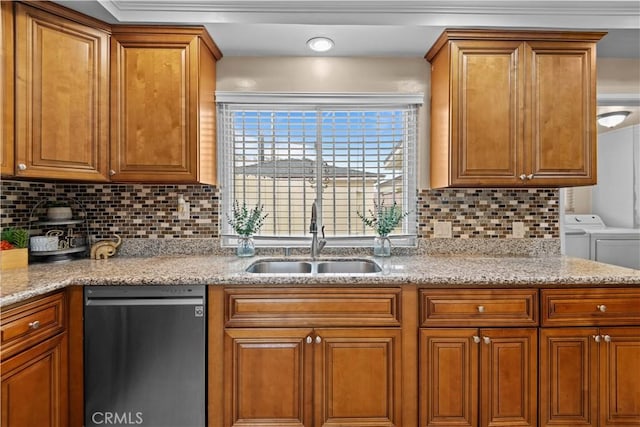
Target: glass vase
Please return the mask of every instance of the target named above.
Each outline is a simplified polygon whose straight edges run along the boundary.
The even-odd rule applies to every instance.
[[[377,236],[374,240],[374,256],[387,257],[391,255],[391,243],[389,238],[385,235],[381,236]]]
[[[255,245],[253,240],[251,236],[239,236],[237,246],[236,253],[238,257],[251,257],[255,255]]]

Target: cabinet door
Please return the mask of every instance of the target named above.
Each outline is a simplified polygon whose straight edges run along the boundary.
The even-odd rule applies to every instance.
[[[466,329],[457,328],[453,329],[420,329],[419,384],[419,393],[420,427],[454,426],[466,426],[470,427],[478,425],[478,366],[479,344],[473,340],[479,332],[475,329]]]
[[[516,41],[456,41],[451,48],[451,107],[451,183],[458,186],[481,185],[512,185],[521,183],[519,176],[522,172],[523,152],[522,153],[524,89],[523,82],[519,75],[524,66],[523,43]]]
[[[525,138],[531,141],[527,154],[528,162],[525,167],[525,174],[533,174],[533,179],[526,181],[532,185],[592,185],[596,183],[596,92],[595,43],[539,41],[540,42],[527,42],[527,74],[529,119],[526,123]]]
[[[107,181],[109,104],[108,91],[108,37],[107,33],[46,12],[16,3],[16,175],[25,177]]]
[[[401,426],[401,332],[399,328],[382,328],[378,329],[356,328],[354,329],[316,329],[314,343],[314,384],[314,399],[315,427],[342,426]]]
[[[638,381],[638,374],[640,370],[640,327],[631,327],[621,328],[600,328],[600,334],[602,338],[600,345],[600,427],[640,425],[640,381]]]
[[[14,175],[14,23],[13,2],[0,2],[0,119],[2,123],[0,153],[0,171],[2,175]]]
[[[598,343],[593,338],[599,334],[597,328],[542,328],[540,334],[540,371],[539,375],[540,389],[540,426],[568,427],[587,426],[594,427],[598,426],[597,416],[598,410]]]
[[[67,346],[66,334],[63,333],[31,348],[1,363],[2,381],[1,425],[7,427],[63,427],[67,425],[68,413]]]
[[[118,181],[197,182],[197,146],[198,124],[196,118],[198,107],[198,38],[192,35],[167,34],[119,34],[114,31],[112,42],[112,124],[111,165],[114,172],[112,179]]]
[[[537,328],[523,328],[521,329],[480,329],[481,341],[480,352],[480,426],[537,426]]]
[[[312,346],[304,340],[311,335],[311,329],[258,329],[226,329],[224,346],[225,372],[224,382],[225,398],[224,426],[311,426],[312,360]]]

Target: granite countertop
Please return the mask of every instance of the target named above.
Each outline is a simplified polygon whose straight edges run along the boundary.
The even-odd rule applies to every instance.
[[[229,256],[190,256],[118,257],[105,260],[79,260],[58,264],[34,264],[27,268],[3,271],[0,292],[0,306],[4,306],[71,285],[197,285],[304,286],[380,286],[412,284],[441,288],[446,287],[474,287],[481,286],[504,287],[591,286],[640,286],[640,271],[565,256],[535,257],[496,257],[475,255],[419,256],[394,256],[387,258],[374,258],[383,268],[382,272],[370,274],[254,274],[243,271],[252,263],[261,259],[273,259],[279,257],[266,257],[240,258]]]

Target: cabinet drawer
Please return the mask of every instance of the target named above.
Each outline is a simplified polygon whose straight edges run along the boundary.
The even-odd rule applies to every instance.
[[[536,290],[437,290],[420,290],[420,318],[421,326],[534,326],[538,324],[538,303]]]
[[[623,325],[640,325],[640,289],[623,289],[619,288],[605,289],[594,289],[541,290],[542,307],[542,326],[577,326],[608,325],[612,326]]]
[[[61,332],[65,329],[65,315],[64,292],[57,293],[8,309],[2,313],[0,322],[1,340],[2,348],[0,352],[2,360]]]
[[[302,290],[298,289],[229,289],[225,290],[225,327],[280,326],[400,326],[400,289],[331,289],[323,288]]]

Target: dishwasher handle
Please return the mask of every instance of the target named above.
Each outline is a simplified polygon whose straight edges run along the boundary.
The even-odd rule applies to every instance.
[[[86,302],[86,306],[173,306],[204,305],[204,298],[87,298]]]

